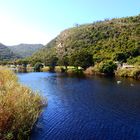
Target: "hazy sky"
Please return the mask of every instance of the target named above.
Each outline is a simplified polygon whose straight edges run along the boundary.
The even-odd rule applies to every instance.
[[[140,14],[140,0],[0,0],[0,42],[8,45],[12,45],[22,43],[40,43],[45,44],[52,39],[58,35],[61,31],[65,29],[73,26],[77,23],[79,24],[88,23],[92,23],[93,21],[102,20],[106,18],[122,17],[127,16],[131,16]]]

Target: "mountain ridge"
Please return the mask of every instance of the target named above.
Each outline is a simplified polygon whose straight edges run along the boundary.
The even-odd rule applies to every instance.
[[[36,51],[43,47],[43,45],[41,44],[33,44],[19,43],[21,44],[10,46],[8,46],[9,49],[16,54],[22,58],[23,58],[27,57],[31,55]]]
[[[17,56],[5,45],[1,43],[0,44],[0,61],[5,60],[15,59],[19,57]]]
[[[13,45],[9,46],[5,45],[2,43],[0,43],[0,59],[1,61],[6,60],[10,60],[14,59],[23,58],[30,56],[38,50],[42,48],[44,46],[41,44],[31,44],[21,43],[17,45]]]
[[[118,18],[109,20],[107,19],[103,21],[100,21],[89,24],[79,25],[75,27],[70,28],[63,31],[54,39],[48,43],[45,47],[34,54],[31,58],[37,61],[45,62],[52,57],[56,57],[60,60],[64,58],[66,55],[69,59],[70,58],[72,54],[79,50],[84,49],[92,54],[94,62],[96,63],[106,60],[111,60],[116,61],[133,63],[134,64],[138,62],[140,65],[140,15],[136,16],[134,16],[123,18]]]

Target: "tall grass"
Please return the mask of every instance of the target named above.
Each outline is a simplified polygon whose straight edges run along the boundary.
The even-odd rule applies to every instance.
[[[140,69],[138,66],[137,68],[125,69],[127,68],[122,69],[118,69],[115,74],[116,76],[127,77],[133,78],[139,80],[140,80]]]
[[[7,139],[7,140],[14,139],[18,139],[22,140],[23,139],[29,139],[29,134],[32,127],[39,115],[41,111],[42,100],[41,98],[37,93],[33,93],[31,90],[24,86],[18,83],[18,80],[15,74],[11,71],[5,68],[1,67],[0,68],[0,139],[4,140]]]

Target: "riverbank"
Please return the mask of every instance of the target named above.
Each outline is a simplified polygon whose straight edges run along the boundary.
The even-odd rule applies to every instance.
[[[138,80],[140,80],[140,69],[139,67],[129,68],[119,68],[114,71],[114,73],[106,73],[100,72],[100,69],[96,66],[93,67],[93,66],[90,67],[85,70],[84,70],[80,67],[77,68],[73,66],[68,66],[66,71],[66,68],[64,66],[56,66],[54,70],[54,72],[61,73],[65,72],[66,74],[71,76],[72,75],[92,76],[96,75],[105,76],[109,76],[107,75],[112,76],[119,77],[132,78]],[[44,67],[40,70],[43,72],[49,72],[50,70],[51,69],[47,66],[48,67]]]
[[[34,67],[29,64],[25,67],[24,65],[16,65],[18,66],[13,65],[7,66],[7,67],[16,72],[34,72],[49,72],[66,73],[68,75],[79,75],[77,76],[83,75],[87,76],[91,75],[92,76],[96,75],[109,76],[107,75],[111,76],[131,78],[138,80],[140,80],[140,66],[126,65],[125,62],[122,66],[119,64],[115,64],[114,62],[108,61],[109,62],[102,63],[98,63],[93,66],[87,67],[89,68],[83,69],[82,67],[78,66],[79,67],[71,66],[56,66],[52,67],[48,66],[44,66],[44,64],[40,63],[38,63],[37,68],[35,65]]]
[[[33,125],[37,119],[41,111],[42,101],[42,99],[38,93],[35,93],[28,88],[18,83],[18,80],[15,74],[11,71],[6,68],[2,67],[0,67],[0,139],[5,140],[20,139],[20,140],[29,138],[30,130],[32,129]]]
[[[136,67],[137,68],[131,68],[129,69],[125,68],[119,69],[115,72],[115,76],[123,77],[127,77],[132,78],[138,80],[140,80],[140,68]]]

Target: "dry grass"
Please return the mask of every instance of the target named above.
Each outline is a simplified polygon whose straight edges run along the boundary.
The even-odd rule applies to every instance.
[[[128,77],[140,80],[140,69],[138,66],[137,68],[125,69],[127,68],[122,69],[118,69],[115,74],[116,76],[127,77]]]
[[[42,100],[40,96],[36,93],[34,93],[29,89],[19,84],[16,76],[13,72],[5,68],[0,67],[0,139],[9,139],[7,140],[14,139],[28,139],[29,134],[32,127],[39,115],[41,110]]]
[[[44,72],[49,72],[50,71],[50,67],[48,66],[46,66],[42,68],[41,71]]]

